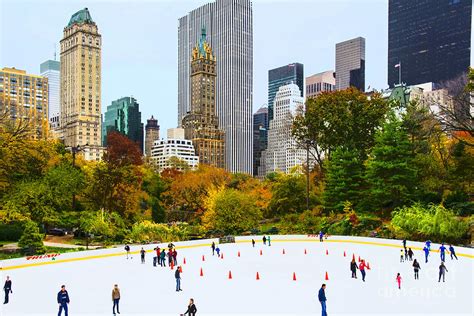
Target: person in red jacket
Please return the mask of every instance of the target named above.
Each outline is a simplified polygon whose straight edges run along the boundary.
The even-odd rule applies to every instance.
[[[398,288],[401,289],[401,282],[402,278],[399,272],[398,274],[397,272],[396,281],[398,284]]]
[[[366,265],[364,260],[363,259],[359,265],[359,269],[362,275],[362,279],[365,283],[365,277],[366,275],[365,268],[368,266]]]

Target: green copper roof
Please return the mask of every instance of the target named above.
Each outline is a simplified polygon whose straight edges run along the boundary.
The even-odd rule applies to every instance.
[[[200,55],[205,56],[206,56],[206,52],[204,48],[204,43],[206,40],[206,30],[204,26],[203,26],[201,30],[201,37],[199,43],[199,49]]]
[[[74,24],[90,23],[94,23],[88,10],[88,8],[85,8],[81,10],[72,15],[72,16],[68,24],[68,27]]]

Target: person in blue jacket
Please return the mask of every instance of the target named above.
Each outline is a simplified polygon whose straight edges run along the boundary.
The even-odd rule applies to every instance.
[[[430,252],[431,245],[431,241],[429,240],[428,239],[425,243],[425,245],[428,249]]]
[[[425,246],[423,249],[423,250],[425,254],[425,263],[429,262],[428,261],[429,252],[430,252],[429,248]]]
[[[327,316],[326,306],[326,302],[327,300],[325,294],[325,292],[326,284],[322,284],[322,286],[319,291],[318,296],[318,298],[321,304],[322,308],[322,316]]]
[[[319,233],[319,238],[320,242],[323,242],[324,233],[321,231]]]
[[[216,249],[217,254],[218,258],[220,255],[220,249],[218,245]]]
[[[441,261],[445,262],[445,255],[446,247],[444,246],[444,242],[440,247],[439,249],[440,251],[440,255]]]
[[[455,252],[454,247],[451,245],[449,245],[449,250],[452,261],[454,256],[455,257],[457,261],[458,259]]]
[[[57,295],[57,301],[59,305],[59,309],[58,316],[61,316],[62,312],[63,308],[65,312],[65,316],[68,316],[68,305],[70,302],[69,296],[68,293],[65,288],[65,285],[62,285],[60,290]]]

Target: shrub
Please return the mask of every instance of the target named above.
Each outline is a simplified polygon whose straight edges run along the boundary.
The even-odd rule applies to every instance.
[[[131,242],[137,242],[144,243],[156,241],[163,242],[167,242],[185,240],[187,239],[188,231],[188,225],[185,223],[169,226],[166,224],[153,223],[153,222],[145,220],[145,221],[140,222],[133,225],[129,238]]]
[[[43,244],[43,234],[40,233],[37,224],[31,221],[27,221],[25,225],[23,233],[18,243],[19,246],[24,254],[29,255],[40,254],[45,253],[46,250]]]
[[[24,229],[22,224],[18,222],[10,222],[12,223],[4,224],[0,224],[0,240],[5,241],[18,241],[21,237]]]

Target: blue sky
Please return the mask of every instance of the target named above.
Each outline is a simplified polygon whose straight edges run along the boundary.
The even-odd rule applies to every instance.
[[[26,70],[30,73],[39,74],[39,63],[53,58],[55,44],[59,54],[59,41],[71,15],[84,7],[88,7],[93,19],[97,24],[103,39],[102,54],[102,106],[103,112],[110,102],[123,96],[133,95],[140,103],[143,123],[153,114],[159,121],[163,136],[166,129],[176,125],[177,105],[177,20],[194,8],[211,1],[191,0],[86,1],[72,0],[55,1],[39,0],[0,0],[0,67],[13,67]],[[295,62],[304,63],[306,76],[334,68],[335,43],[359,36],[366,37],[366,85],[379,89],[386,87],[387,39],[388,0],[288,0],[284,1],[254,0],[254,110],[258,109],[267,99],[267,74],[269,69]]]

